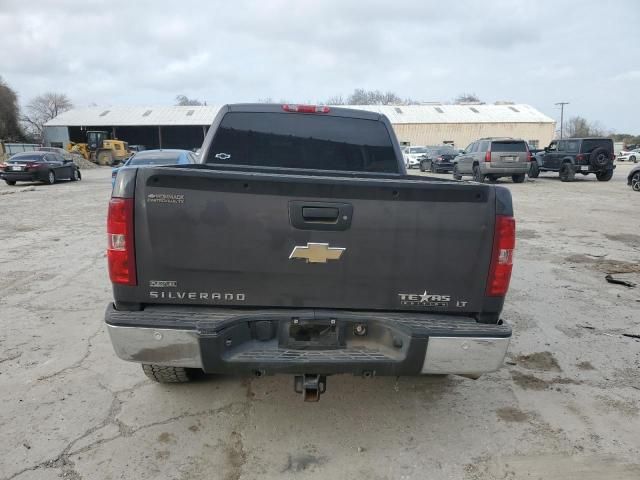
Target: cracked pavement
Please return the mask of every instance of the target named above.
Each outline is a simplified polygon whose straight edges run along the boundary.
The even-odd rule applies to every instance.
[[[104,253],[106,204],[110,193],[110,169],[85,170],[83,182],[19,188],[0,185],[0,381],[0,479],[217,479],[232,480],[266,478],[467,479],[523,478],[640,479],[640,342],[621,333],[640,334],[640,290],[605,283],[606,272],[639,282],[640,232],[636,214],[640,197],[624,185],[628,165],[620,165],[612,181],[604,184],[589,176],[567,185],[550,175],[518,185],[500,181],[513,192],[519,235],[514,276],[503,317],[514,325],[514,337],[504,369],[475,381],[461,377],[379,378],[329,377],[327,392],[318,404],[304,404],[293,391],[291,377],[279,376],[255,379],[208,376],[189,385],[157,385],[146,379],[139,366],[118,360],[113,352],[103,324],[103,310],[111,298]]]

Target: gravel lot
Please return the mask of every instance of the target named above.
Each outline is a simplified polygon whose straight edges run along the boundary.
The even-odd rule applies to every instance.
[[[514,325],[514,337],[504,369],[475,381],[461,377],[377,378],[332,377],[320,404],[304,404],[293,391],[290,376],[251,379],[210,377],[190,385],[162,386],[147,381],[139,366],[116,359],[103,326],[103,311],[111,296],[104,258],[106,203],[110,193],[109,169],[85,170],[83,182],[30,187],[0,185],[0,433],[0,479],[254,479],[258,478],[467,479],[640,479],[640,341],[622,334],[640,334],[640,290],[605,283],[606,272],[640,283],[640,226],[638,220],[640,197],[624,184],[629,165],[620,165],[612,181],[603,184],[590,175],[567,185],[549,173],[520,185],[500,181],[513,192],[519,235],[513,281],[503,318]]]

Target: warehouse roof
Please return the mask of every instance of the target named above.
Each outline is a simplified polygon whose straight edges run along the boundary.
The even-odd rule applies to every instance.
[[[348,108],[356,108],[385,114],[393,124],[448,123],[554,123],[553,119],[526,104],[478,104],[460,105],[430,104],[424,105],[390,106],[386,105],[344,106]],[[171,106],[151,107],[117,106],[113,107],[96,107],[72,109],[59,115],[48,122],[46,126],[147,126],[210,125],[219,109],[219,106]]]
[[[460,105],[431,104],[427,105],[388,106],[378,105],[353,106],[349,108],[357,108],[380,113],[386,115],[392,124],[446,123],[554,123],[554,120],[528,105],[524,104],[469,104]]]
[[[115,106],[111,107],[100,107],[78,108],[67,111],[47,122],[47,126],[147,126],[194,125],[210,125],[219,109],[219,106],[145,106],[141,107],[129,106]]]

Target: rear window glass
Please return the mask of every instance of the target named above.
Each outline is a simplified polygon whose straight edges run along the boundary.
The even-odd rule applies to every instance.
[[[17,154],[10,158],[9,163],[18,163],[28,161],[40,161],[44,160],[42,155],[24,154]]]
[[[613,143],[611,139],[587,139],[582,141],[582,153],[591,153],[597,148],[601,147],[606,149],[610,152],[613,152]]]
[[[225,115],[209,150],[206,163],[309,169],[398,173],[398,166],[390,136],[384,124],[378,121],[332,116],[261,112],[252,113],[230,112]]]
[[[130,161],[127,165],[163,165],[177,163],[180,153],[178,152],[170,152],[146,153],[142,152],[135,155]]]
[[[453,154],[458,153],[452,148],[445,147],[441,148],[432,150],[431,154],[442,155]]]
[[[526,152],[527,148],[524,141],[501,141],[499,142],[492,142],[491,151],[494,152]]]

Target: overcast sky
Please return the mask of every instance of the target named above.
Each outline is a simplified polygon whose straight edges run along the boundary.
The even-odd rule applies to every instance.
[[[77,106],[100,105],[171,105],[179,93],[215,104],[273,98],[299,102],[321,100],[337,94],[346,95],[355,88],[390,90],[402,96],[425,101],[449,101],[462,92],[474,92],[484,101],[508,100],[530,104],[554,118],[560,118],[555,102],[568,101],[567,116],[580,115],[618,132],[640,133],[640,0],[531,1],[509,0],[459,1],[344,0],[180,1],[0,0],[0,75],[17,91],[23,104],[39,92],[52,91],[67,93]]]

